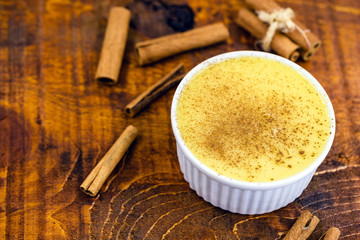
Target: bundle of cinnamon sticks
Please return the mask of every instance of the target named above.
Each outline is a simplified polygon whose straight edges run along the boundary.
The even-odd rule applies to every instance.
[[[293,61],[297,61],[300,56],[305,61],[309,60],[320,46],[321,42],[317,36],[308,29],[300,22],[295,18],[290,19],[294,25],[293,29],[288,31],[282,32],[277,31],[274,35],[271,42],[271,49],[280,55]],[[255,37],[262,40],[266,35],[270,25],[260,20],[258,14],[262,12],[270,15],[277,11],[285,10],[280,5],[273,0],[245,0],[245,5],[240,8],[237,16],[235,22],[249,32]]]

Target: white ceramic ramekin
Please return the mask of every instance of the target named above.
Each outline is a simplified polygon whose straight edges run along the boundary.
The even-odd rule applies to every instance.
[[[253,51],[238,51],[223,54],[213,57],[201,63],[191,70],[184,78],[179,85],[176,91],[172,102],[171,113],[171,122],[177,145],[177,152],[180,165],[182,171],[185,179],[193,190],[205,200],[216,206],[229,211],[242,214],[259,214],[273,211],[285,206],[293,201],[300,196],[309,183],[318,167],[326,157],[332,145],[335,134],[335,116],[333,108],[329,98],[325,91],[316,79],[304,69],[295,63],[276,55],[263,52]],[[176,112],[177,104],[180,94],[184,87],[191,79],[193,75],[208,65],[225,59],[241,57],[243,56],[258,57],[271,59],[282,63],[291,67],[297,71],[309,81],[318,91],[323,97],[328,109],[331,119],[331,134],[324,150],[320,156],[307,168],[303,171],[293,176],[279,181],[258,183],[235,180],[219,174],[205,165],[196,158],[186,146],[180,134],[176,120]]]

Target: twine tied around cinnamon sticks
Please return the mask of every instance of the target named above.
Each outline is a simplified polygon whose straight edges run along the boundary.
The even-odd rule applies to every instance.
[[[283,9],[276,10],[271,13],[268,13],[264,11],[256,11],[258,16],[260,20],[269,24],[269,27],[265,36],[261,41],[263,46],[264,50],[268,51],[271,49],[270,45],[274,35],[277,30],[284,32],[294,31],[295,26],[294,22],[291,20],[294,16],[294,11],[290,8],[281,8]]]
[[[275,10],[270,13],[263,11],[256,11],[257,15],[260,20],[269,24],[269,27],[265,36],[262,40],[262,46],[265,51],[269,51],[271,49],[270,45],[274,35],[277,30],[282,31],[280,32],[286,33],[291,32],[295,30],[295,28],[302,34],[309,48],[312,47],[307,36],[306,37],[306,32],[310,30],[307,29],[303,30],[296,24],[292,20],[295,16],[294,11],[290,8],[280,8],[282,9]]]
[[[273,0],[245,0],[245,6],[241,6],[239,10],[238,15],[235,22],[249,32],[258,39],[261,39],[262,48],[267,51],[272,50],[278,54],[293,61],[297,61],[300,56],[307,62],[320,46],[321,42],[318,37],[302,24],[295,17],[294,10],[283,8]]]

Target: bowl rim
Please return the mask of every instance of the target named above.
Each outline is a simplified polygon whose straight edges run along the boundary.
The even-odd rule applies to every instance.
[[[255,190],[267,190],[274,189],[290,185],[304,178],[310,174],[314,174],[319,165],[321,164],[329,152],[335,137],[335,113],[329,97],[324,89],[318,81],[306,70],[299,65],[287,59],[271,53],[256,51],[233,51],[214,56],[196,65],[193,69],[189,71],[179,84],[176,90],[172,101],[171,110],[171,122],[174,135],[176,140],[177,146],[181,148],[186,157],[191,161],[193,165],[199,169],[202,173],[215,180],[226,185],[242,189]],[[294,175],[287,178],[270,182],[249,182],[232,179],[226,176],[220,174],[208,167],[194,156],[183,141],[179,131],[176,119],[176,107],[181,92],[186,84],[191,80],[192,76],[208,65],[228,59],[232,58],[245,57],[244,56],[265,58],[277,61],[293,68],[310,82],[317,90],[321,95],[327,106],[330,115],[331,127],[331,132],[326,145],[323,151],[315,161],[304,170]]]

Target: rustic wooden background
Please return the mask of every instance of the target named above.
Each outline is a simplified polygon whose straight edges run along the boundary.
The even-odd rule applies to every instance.
[[[131,100],[181,62],[189,69],[207,58],[227,51],[253,49],[254,38],[233,23],[240,0],[157,1],[73,0],[1,0],[0,5],[0,239],[124,239],[281,239],[297,218],[301,210],[307,209],[319,217],[320,222],[310,239],[316,239],[332,225],[342,230],[341,239],[360,239],[360,19],[360,0],[278,0],[281,5],[292,7],[300,20],[322,39],[323,45],[310,62],[298,62],[319,80],[332,99],[337,119],[337,130],[334,144],[328,156],[301,197],[283,209],[267,214],[252,216],[233,214],[210,205],[197,196],[183,179],[177,160],[175,144],[170,122],[170,108],[174,88],[133,118],[126,117],[122,109]],[[231,36],[227,42],[178,55],[145,67],[138,67],[134,53],[134,44],[139,41],[168,34],[191,27],[191,16],[186,5],[194,11],[194,27],[221,20],[228,26]],[[110,87],[95,83],[94,77],[105,29],[109,8],[116,5],[127,6],[132,12],[131,26],[122,69],[117,84]],[[93,199],[79,191],[79,185],[128,124],[136,126],[141,132],[124,160],[123,167],[117,167],[101,193]],[[178,18],[186,20],[184,25],[178,24]]]

